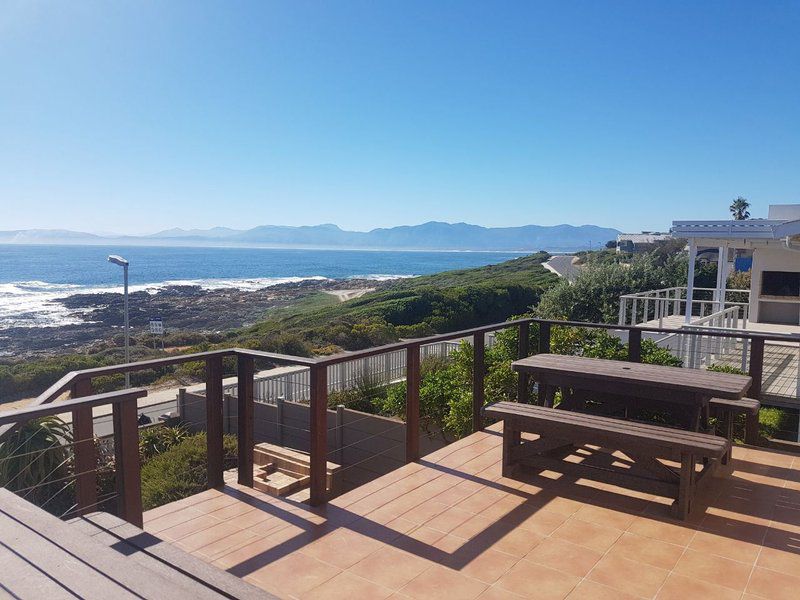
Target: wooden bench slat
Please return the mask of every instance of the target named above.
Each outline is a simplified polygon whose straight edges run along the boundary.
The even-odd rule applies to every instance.
[[[710,408],[714,410],[732,412],[736,414],[758,414],[761,405],[758,400],[750,398],[742,398],[737,400],[720,398],[712,398],[709,403]]]
[[[657,449],[662,456],[671,457],[683,451],[692,452],[713,458],[723,457],[728,447],[728,440],[707,434],[690,432],[690,437],[683,435],[684,432],[654,425],[627,422],[611,418],[529,405],[524,405],[507,402],[502,402],[486,407],[485,412],[487,416],[508,420],[517,420],[523,422],[546,422],[551,434],[558,435],[557,431],[581,430],[584,440],[595,439],[619,446],[623,440],[627,448],[632,441],[639,446]],[[537,428],[528,426],[522,428],[535,432]]]
[[[670,435],[679,440],[684,439],[690,441],[694,440],[705,439],[706,434],[695,432],[688,430],[646,423],[640,421],[624,420],[589,413],[568,411],[564,410],[557,413],[559,415],[569,415],[569,419],[579,420],[584,417],[588,420],[596,422],[596,418],[607,419],[608,426],[637,429],[651,430],[654,426],[664,435]],[[525,410],[525,407],[529,407],[531,414],[539,414],[539,411],[545,407],[534,405],[511,403],[506,403],[513,407],[511,411],[513,415],[518,410]],[[487,409],[493,408],[501,402],[494,405],[487,405]]]

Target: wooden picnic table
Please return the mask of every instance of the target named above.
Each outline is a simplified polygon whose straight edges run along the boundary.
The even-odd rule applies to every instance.
[[[561,388],[563,409],[580,410],[587,401],[596,399],[621,401],[631,407],[666,407],[685,421],[686,428],[696,432],[707,427],[710,401],[712,397],[737,400],[743,398],[753,382],[749,376],[673,367],[567,355],[539,354],[512,363],[513,370],[530,375],[539,385],[539,396],[542,404],[552,407],[556,389]]]

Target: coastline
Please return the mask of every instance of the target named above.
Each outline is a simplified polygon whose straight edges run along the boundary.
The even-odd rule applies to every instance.
[[[321,295],[317,302],[324,304],[327,297],[331,303],[347,301],[374,290],[392,278],[379,279],[354,278],[338,279],[312,278],[246,289],[229,286],[205,288],[198,285],[163,285],[154,290],[138,289],[129,294],[132,335],[149,338],[149,322],[152,317],[161,317],[167,334],[220,333],[252,324],[265,317],[273,310],[290,307],[300,302],[311,302],[314,295]],[[67,324],[47,326],[14,326],[0,329],[0,358],[14,358],[42,357],[88,350],[108,342],[123,332],[123,296],[121,292],[97,292],[68,294],[50,301],[53,305],[66,309],[71,318]]]

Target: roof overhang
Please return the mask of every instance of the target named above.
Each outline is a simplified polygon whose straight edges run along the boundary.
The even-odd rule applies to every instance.
[[[791,221],[768,219],[753,219],[755,220],[699,221],[674,221],[671,230],[673,237],[688,239],[698,246],[723,246],[731,248],[750,248],[776,245],[786,238],[792,238],[800,235],[800,219]]]

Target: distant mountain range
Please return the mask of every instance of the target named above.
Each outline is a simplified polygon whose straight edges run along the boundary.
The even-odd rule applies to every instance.
[[[246,230],[239,230],[222,227],[200,230],[175,228],[144,236],[101,235],[65,230],[36,229],[9,231],[0,231],[0,243],[27,244],[94,244],[124,243],[131,245],[238,246],[357,249],[497,251],[573,251],[598,246],[617,237],[619,230],[591,225],[574,226],[565,224],[553,226],[528,225],[517,227],[488,228],[464,223],[427,222],[419,225],[376,229],[366,232],[345,231],[333,224],[300,227],[265,225]]]

